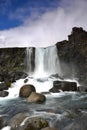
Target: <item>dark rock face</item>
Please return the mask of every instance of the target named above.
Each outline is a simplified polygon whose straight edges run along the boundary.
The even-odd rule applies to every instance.
[[[5,84],[7,83],[1,83],[0,86],[0,91],[7,90],[8,89],[8,85]]]
[[[0,79],[1,83],[3,81],[9,81],[13,82],[17,79],[22,78],[20,77],[24,77],[24,73],[23,73],[25,66],[24,62],[25,62],[24,60],[26,56],[25,51],[26,48],[0,48]]]
[[[53,84],[53,88],[52,88],[48,91],[52,92],[57,93],[55,92],[60,92],[60,90],[65,91],[78,91],[77,84],[75,82],[61,81],[54,81]]]
[[[85,85],[86,83],[87,85],[87,77],[86,79],[87,75],[87,32],[85,31],[81,28],[74,27],[72,30],[71,36],[70,34],[68,37],[68,41],[66,41],[58,42],[56,45],[58,49],[58,53],[60,61],[61,67],[64,77],[65,78],[77,78],[77,80],[81,83]]]
[[[0,91],[0,97],[4,97],[8,96],[9,93],[5,91]]]
[[[32,92],[36,92],[36,91],[34,86],[30,84],[26,85],[25,85],[20,88],[19,96],[25,98],[29,97]]]

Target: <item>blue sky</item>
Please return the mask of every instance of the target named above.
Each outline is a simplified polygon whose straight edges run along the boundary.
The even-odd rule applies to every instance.
[[[32,18],[32,15],[34,15],[33,18],[34,20],[38,18],[36,17],[39,17],[44,13],[49,10],[53,10],[53,9],[57,8],[60,2],[60,0],[0,0],[0,30],[8,29],[13,27],[20,26],[22,23],[23,25],[24,19],[26,19],[28,17]],[[38,15],[36,15],[34,14],[38,13]]]
[[[84,30],[87,30],[87,0],[0,0],[0,47],[45,47],[53,45],[60,41],[67,39],[69,38],[67,37],[71,32],[73,27],[83,27]]]

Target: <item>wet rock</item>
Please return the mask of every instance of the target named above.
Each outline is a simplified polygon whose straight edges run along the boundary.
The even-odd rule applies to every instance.
[[[7,124],[9,125],[13,128],[19,127],[20,125],[27,116],[25,116],[27,115],[23,113],[19,113],[17,114],[11,118],[10,122]]]
[[[31,125],[32,124],[29,124],[21,126],[15,128],[11,128],[11,130],[41,130],[39,129],[38,129]]]
[[[87,92],[87,87],[85,86],[78,86],[80,92]]]
[[[13,72],[12,72],[9,74],[11,78],[11,81],[15,81],[19,79],[23,79],[27,77],[27,74],[21,71],[15,71]]]
[[[25,122],[25,126],[29,126],[30,125],[38,129],[44,128],[48,126],[49,126],[48,122],[44,119],[40,117],[32,117],[34,118],[30,118]]]
[[[32,92],[30,96],[27,98],[27,102],[31,102],[34,103],[32,102],[37,103],[43,103],[46,99],[44,95],[39,93],[33,92]]]
[[[58,130],[58,129],[50,127],[47,127],[42,129],[40,130]]]
[[[36,92],[35,87],[33,85],[29,84],[27,85],[25,85],[20,88],[19,96],[22,97],[26,98],[29,97],[32,92]]]
[[[60,92],[60,90],[65,91],[78,91],[78,88],[76,83],[75,82],[61,81],[54,81],[53,84],[53,88],[52,88],[48,91],[56,93],[54,92]]]
[[[26,83],[30,80],[28,79],[26,79],[25,78],[24,83]]]
[[[4,97],[8,96],[9,93],[6,91],[0,91],[0,97]]]
[[[0,129],[4,127],[5,126],[7,122],[6,117],[2,116],[0,118]]]
[[[7,90],[8,88],[9,87],[5,84],[7,83],[0,83],[0,91]]]
[[[58,79],[58,78],[62,80],[63,80],[63,76],[62,78],[58,73],[54,74],[53,74],[48,77],[50,78],[54,78]]]
[[[41,92],[41,94],[47,94],[47,95],[51,93],[49,92]]]

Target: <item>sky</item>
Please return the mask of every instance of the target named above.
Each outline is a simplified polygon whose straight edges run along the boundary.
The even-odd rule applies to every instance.
[[[87,30],[87,0],[0,0],[0,47],[45,47],[53,45],[60,41],[64,40],[68,38],[67,36],[71,33],[73,27],[83,27],[84,30]]]

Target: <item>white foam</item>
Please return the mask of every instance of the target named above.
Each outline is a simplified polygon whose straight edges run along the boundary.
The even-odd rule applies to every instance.
[[[8,90],[6,90],[10,93],[9,94],[8,96],[3,98],[4,97],[0,97],[0,100],[7,99],[18,98],[19,96],[19,92],[21,87],[26,84],[31,84],[35,86],[36,90],[36,92],[45,92],[49,91],[50,88],[52,88],[52,83],[54,82],[50,81],[39,82],[35,79],[28,79],[30,80],[26,83],[24,83],[24,79],[19,79],[21,80],[17,80],[15,83],[14,82]]]
[[[2,130],[11,130],[11,127],[9,126],[7,126],[1,129]]]

